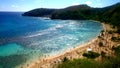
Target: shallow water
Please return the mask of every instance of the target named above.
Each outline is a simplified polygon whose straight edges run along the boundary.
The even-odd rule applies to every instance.
[[[82,44],[89,41],[94,38],[99,34],[102,29],[102,25],[99,23],[91,21],[87,21],[81,20],[83,21],[77,20],[45,20],[41,18],[29,17],[23,17],[22,18],[21,13],[14,13],[6,12],[8,13],[2,12],[0,12],[0,68],[13,68],[16,66],[26,62],[32,59],[38,59],[43,56],[48,55],[56,55],[65,51],[68,49],[78,46],[78,44]]]

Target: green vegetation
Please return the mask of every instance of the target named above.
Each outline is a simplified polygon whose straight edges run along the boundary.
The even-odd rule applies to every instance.
[[[118,25],[117,28],[118,28],[116,32],[120,34],[120,29]]]
[[[107,58],[99,62],[95,61],[96,60],[86,59],[77,59],[70,61],[70,60],[66,62],[64,62],[58,65],[58,68],[120,68],[120,63],[119,65],[120,61],[120,58],[116,57],[117,58],[108,58],[110,59]]]
[[[115,52],[115,57],[108,56],[110,57],[105,56],[105,52],[102,52],[101,55],[104,59],[103,59],[100,61],[99,62],[92,59],[81,59],[67,60],[66,62],[62,62],[62,63],[58,65],[58,68],[120,68],[120,57],[119,59],[120,55],[120,46],[116,46],[118,47],[113,47],[113,49]]]
[[[120,56],[120,46],[115,47],[111,48],[114,50],[116,55],[119,56]]]
[[[75,59],[71,61],[72,60],[70,60],[66,62],[64,62],[58,65],[58,68],[119,68],[120,66],[119,61],[120,63],[120,58],[116,57],[118,58],[114,58],[110,57],[111,58],[106,58],[99,62],[92,59]]]
[[[103,42],[99,42],[99,46],[102,47],[103,46]]]
[[[111,40],[115,42],[119,42],[120,41],[120,37],[112,37]]]
[[[64,57],[63,62],[67,62],[68,60],[68,58]]]
[[[115,32],[111,30],[107,32],[109,33],[110,34],[114,33]]]
[[[101,53],[101,57],[104,58],[106,58],[106,54],[103,50]]]
[[[57,9],[51,9],[43,8],[39,8],[37,9],[36,9],[26,12],[23,14],[21,15],[26,16],[32,16],[39,17],[44,16],[48,16]]]
[[[115,57],[111,60],[113,68],[120,68],[120,45],[116,47],[111,48],[115,51]]]
[[[118,33],[116,30],[109,30],[108,32],[109,34]],[[114,29],[114,28],[113,27],[113,29]]]
[[[88,59],[73,59],[75,60],[71,61],[70,60],[66,62],[64,62],[57,67],[59,68],[97,68],[97,67],[96,63],[92,60]]]
[[[88,53],[84,53],[83,56],[89,58],[93,59],[99,57],[100,55],[100,54],[95,52],[89,51]]]

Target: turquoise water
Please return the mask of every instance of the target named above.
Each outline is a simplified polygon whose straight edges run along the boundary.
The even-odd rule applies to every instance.
[[[41,18],[29,17],[25,17],[21,16],[21,13],[4,12],[0,12],[0,68],[14,68],[17,66],[27,62],[28,61],[32,59],[38,59],[46,55],[56,55],[65,51],[68,49],[74,48],[75,47],[79,45],[77,44],[82,44],[87,42],[94,38],[99,34],[102,29],[102,25],[100,23],[91,21],[77,20],[45,20]]]
[[[0,51],[0,56],[7,56],[11,55],[18,54],[20,50],[21,51],[25,49],[23,48],[19,45],[12,43],[14,44],[8,44],[4,46],[2,46],[0,47],[1,53]]]

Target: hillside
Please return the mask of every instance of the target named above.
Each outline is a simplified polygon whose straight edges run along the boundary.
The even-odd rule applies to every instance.
[[[112,20],[109,18],[114,17],[116,17],[117,14],[119,17],[120,12],[119,14],[120,10],[120,3],[117,3],[117,4],[103,8],[92,8],[86,5],[81,5],[69,7],[64,9],[65,10],[61,12],[57,11],[59,12],[55,12],[53,13],[51,18],[54,19],[74,19],[80,20],[83,19],[81,20],[85,19],[84,20],[88,19],[86,20],[90,19],[103,21],[107,22],[106,21],[108,22]],[[85,7],[82,7],[83,6]]]
[[[41,8],[37,8],[39,9],[34,9],[24,13],[24,14],[21,15],[26,16],[32,16],[37,17],[46,16],[50,16],[52,12],[53,12],[57,9],[53,9]]]
[[[51,18],[52,14],[58,13],[61,13],[67,10],[68,11],[72,11],[80,9],[80,10],[83,9],[88,9],[92,8],[88,6],[84,4],[82,5],[71,6],[63,9],[55,9],[43,8],[39,8],[31,10],[22,14],[24,16],[28,16],[39,17],[50,16]]]

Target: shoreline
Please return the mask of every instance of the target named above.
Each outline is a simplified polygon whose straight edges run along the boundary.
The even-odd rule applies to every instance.
[[[72,48],[68,50],[67,50],[63,53],[61,53],[58,55],[44,57],[41,59],[29,64],[27,64],[24,66],[19,68],[58,68],[56,66],[60,63],[61,63],[64,58],[65,57],[66,57],[71,60],[79,58],[83,58],[82,54],[84,51],[85,53],[87,49],[90,48],[94,51],[98,51],[96,52],[100,53],[98,47],[99,48],[98,46],[97,46],[100,39],[99,40],[98,36],[101,35],[101,32],[97,37],[83,44],[79,45],[74,48]],[[108,30],[106,29],[106,25],[103,23],[101,23],[104,31]],[[96,50],[97,48],[98,50]]]
[[[67,50],[64,52],[60,53],[59,55],[53,55],[53,56],[43,56],[43,57],[42,56],[40,60],[36,60],[35,62],[28,64],[25,63],[25,65],[23,64],[24,66],[21,67],[21,65],[15,68],[46,68],[46,67],[41,67],[44,66],[44,64],[47,64],[48,63],[49,64],[50,63],[51,64],[51,61],[56,60],[58,61],[58,59],[62,60],[67,54],[71,54],[72,52],[75,52],[75,51],[80,50],[81,51],[85,50],[87,46],[88,47],[88,49],[90,44],[94,43],[99,38],[96,37],[92,39],[85,43],[81,44],[77,46]],[[49,68],[48,66],[47,68]],[[52,68],[50,67],[50,68]],[[46,65],[45,65],[46,66]]]
[[[52,62],[50,61],[54,61],[52,60],[61,62],[63,58],[67,55],[72,53],[78,50],[83,51],[87,49],[85,48],[89,48],[89,44],[90,45],[96,41],[97,40],[99,39],[97,38],[95,38],[90,41],[86,43],[82,44],[70,49],[65,51],[66,52],[61,53],[58,55],[51,56],[43,57],[39,60],[36,61],[36,62],[29,64],[31,65],[26,64],[26,65],[22,67],[24,68],[49,68],[46,64],[49,64],[50,63],[50,66]],[[43,67],[46,66],[48,67]],[[70,59],[70,58],[69,57],[69,59]],[[59,60],[58,61],[58,59],[59,59]],[[51,65],[50,67],[51,68]],[[45,64],[45,65],[44,65],[44,64]]]

